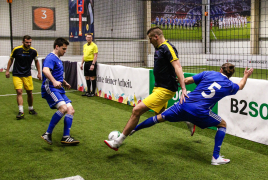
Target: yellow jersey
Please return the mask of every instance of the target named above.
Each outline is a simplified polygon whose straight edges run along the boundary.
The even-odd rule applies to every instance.
[[[89,46],[88,43],[84,44],[83,49],[84,61],[86,62],[95,60],[94,59],[94,54],[98,53],[98,49],[97,45],[93,42],[91,42]]]

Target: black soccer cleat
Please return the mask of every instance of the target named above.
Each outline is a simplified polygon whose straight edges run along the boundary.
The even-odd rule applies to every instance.
[[[70,136],[66,137],[62,137],[61,142],[63,144],[70,144],[75,145],[81,143],[77,140],[76,140]]]
[[[16,115],[17,120],[23,119],[24,117],[24,113],[20,112],[19,112],[17,116]]]
[[[89,96],[91,94],[87,92],[83,94],[81,95],[83,96]]]
[[[43,139],[49,144],[52,145],[53,144],[52,141],[52,134],[48,134],[44,133],[41,137]]]
[[[33,109],[34,110],[29,110],[29,114],[33,115],[37,115],[38,113]]]
[[[92,97],[96,95],[94,93],[90,93],[89,92],[88,97]]]

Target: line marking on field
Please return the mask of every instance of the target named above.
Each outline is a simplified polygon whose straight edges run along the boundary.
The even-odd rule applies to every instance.
[[[75,176],[69,177],[66,178],[56,179],[53,180],[84,180],[84,178],[79,175]]]
[[[18,94],[7,94],[3,95],[0,95],[0,97],[3,96],[15,96]],[[70,92],[74,92],[79,90],[71,90],[69,91],[65,91],[66,93]],[[36,93],[31,93],[34,94],[41,94],[41,92],[34,92]],[[27,95],[27,93],[23,93],[22,95]]]
[[[213,34],[215,39],[217,40],[217,39],[212,29],[211,28],[212,34]]]

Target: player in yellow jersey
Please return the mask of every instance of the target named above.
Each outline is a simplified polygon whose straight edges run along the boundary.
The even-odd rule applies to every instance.
[[[32,40],[31,36],[27,35],[25,35],[22,42],[23,44],[14,48],[11,53],[10,58],[8,62],[6,73],[6,78],[9,78],[10,76],[9,70],[15,58],[13,69],[12,75],[13,73],[13,81],[17,94],[17,101],[19,108],[19,114],[15,117],[19,120],[23,118],[24,118],[23,101],[23,96],[22,98],[23,89],[22,91],[23,86],[27,93],[27,98],[28,104],[29,114],[33,115],[37,115],[37,113],[33,108],[33,94],[32,96],[33,85],[31,73],[31,65],[33,60],[35,60],[35,64],[38,72],[37,76],[40,81],[41,79],[40,65],[37,58],[38,56],[36,49],[32,48],[31,45]]]

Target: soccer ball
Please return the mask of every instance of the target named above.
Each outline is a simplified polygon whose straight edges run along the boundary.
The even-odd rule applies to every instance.
[[[121,133],[118,131],[114,131],[110,132],[110,134],[108,136],[109,141],[110,140],[114,140],[118,138],[119,137]]]

